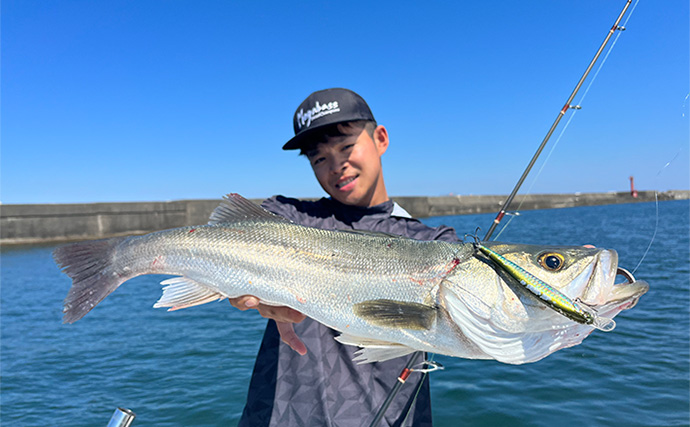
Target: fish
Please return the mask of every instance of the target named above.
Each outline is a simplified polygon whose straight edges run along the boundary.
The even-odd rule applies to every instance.
[[[533,363],[561,349],[580,344],[597,326],[570,315],[527,289],[516,277],[488,256],[488,250],[529,273],[530,277],[549,284],[550,290],[603,319],[612,319],[622,311],[633,307],[650,286],[631,277],[624,283],[615,283],[619,261],[615,250],[574,246],[546,246],[493,242],[482,242],[483,252],[473,243],[416,240],[379,232],[317,229],[296,224],[268,211],[236,194],[227,195],[213,212],[208,224],[182,227],[145,234],[73,243],[58,247],[53,252],[55,263],[73,280],[63,307],[63,323],[76,323],[124,282],[141,275],[160,274],[174,276],[162,281],[163,293],[153,307],[175,310],[244,295],[254,295],[265,304],[290,307],[341,333],[336,339],[343,344],[359,347],[353,359],[360,363],[382,361],[419,351],[471,359],[490,359],[509,364]]]

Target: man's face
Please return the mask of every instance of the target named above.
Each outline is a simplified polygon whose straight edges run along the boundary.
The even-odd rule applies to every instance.
[[[324,190],[336,200],[344,204],[365,207],[373,206],[388,201],[388,196],[384,186],[381,163],[381,155],[386,151],[388,144],[387,132],[383,126],[378,126],[374,132],[374,139],[364,130],[359,134],[330,138],[327,142],[319,143],[314,150],[306,153],[317,179]]]

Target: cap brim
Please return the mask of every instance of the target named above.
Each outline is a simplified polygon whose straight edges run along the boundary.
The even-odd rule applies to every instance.
[[[342,121],[334,122],[327,123],[313,127],[296,135],[286,143],[284,145],[282,148],[284,150],[289,150],[300,149],[309,144],[310,142],[310,138],[320,129],[330,125],[347,122],[352,120],[346,120]]]

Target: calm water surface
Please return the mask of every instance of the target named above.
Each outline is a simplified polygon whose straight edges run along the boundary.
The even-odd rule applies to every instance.
[[[112,294],[84,319],[72,325],[61,325],[61,303],[71,283],[52,262],[51,247],[30,247],[2,250],[0,301],[1,326],[1,422],[7,426],[69,425],[74,426],[105,425],[117,406],[129,407],[138,414],[134,426],[193,426],[234,425],[239,417],[265,321],[254,313],[242,313],[221,302],[169,313],[150,307],[160,297],[159,275],[135,278]],[[537,363],[518,366],[437,356],[447,370],[431,374],[435,426],[560,425],[615,426],[689,425],[690,399],[689,362],[690,253],[688,200],[658,203],[658,232],[649,253],[634,275],[649,282],[651,289],[635,308],[616,317],[618,327],[611,333],[595,332],[581,345],[558,352]],[[590,244],[617,249],[622,267],[632,270],[640,260],[655,230],[656,204],[646,203],[522,212],[499,238],[503,241],[539,244]],[[460,235],[473,232],[477,226],[487,229],[494,215],[476,215],[429,218],[424,223],[453,225]]]

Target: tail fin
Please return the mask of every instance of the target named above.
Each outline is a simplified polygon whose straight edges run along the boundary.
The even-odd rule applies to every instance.
[[[117,237],[113,238],[75,243],[59,247],[53,251],[53,257],[55,261],[65,274],[72,278],[73,283],[64,301],[63,316],[63,323],[72,323],[80,319],[113,291],[132,276],[119,274],[112,267],[113,249],[128,237]]]

